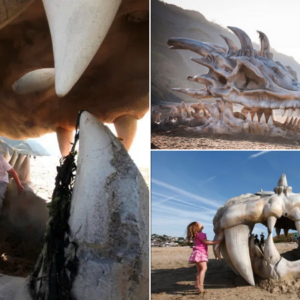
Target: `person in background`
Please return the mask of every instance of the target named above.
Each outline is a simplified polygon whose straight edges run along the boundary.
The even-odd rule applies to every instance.
[[[263,247],[265,243],[264,241],[265,237],[264,238],[264,233],[262,232],[260,236],[261,239],[260,242],[261,247]]]
[[[24,189],[24,188],[18,176],[18,175],[11,165],[7,162],[3,156],[4,155],[0,155],[0,214],[3,206],[3,202],[5,198],[5,194],[8,186],[9,181],[8,174],[9,173],[15,181],[17,185],[18,189],[18,193],[21,194]]]

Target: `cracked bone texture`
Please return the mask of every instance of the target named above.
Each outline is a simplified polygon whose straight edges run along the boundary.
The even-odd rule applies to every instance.
[[[107,299],[140,299],[145,300],[149,298],[149,237],[148,202],[149,196],[148,189],[141,175],[122,144],[110,131],[107,127],[98,122],[96,118],[87,112],[83,112],[80,121],[80,136],[76,178],[73,191],[69,222],[71,238],[78,243],[77,256],[79,260],[79,270],[72,287],[72,294],[77,299],[86,299],[95,300],[100,298]],[[28,300],[32,298],[28,295],[27,279],[1,275],[0,280],[0,298],[4,300]],[[25,228],[20,220],[16,224],[21,228]],[[26,158],[20,169],[26,164],[28,158]],[[16,195],[17,191],[15,187],[12,197]],[[23,201],[21,196],[17,204]],[[35,213],[36,218],[40,217]]]
[[[228,48],[209,43],[189,39],[172,37],[167,41],[171,49],[180,49],[189,50],[201,56],[190,59],[195,62],[208,68],[208,73],[195,76],[188,76],[187,80],[205,85],[205,88],[198,89],[172,88],[173,91],[183,93],[195,98],[203,100],[210,98],[214,98],[229,109],[221,111],[218,105],[211,105],[208,109],[212,116],[204,126],[191,130],[202,132],[208,132],[214,134],[249,134],[275,136],[281,136],[293,139],[300,139],[300,132],[297,126],[298,122],[298,106],[300,106],[300,84],[291,67],[285,66],[279,62],[273,61],[273,56],[270,50],[270,42],[266,35],[260,31],[261,50],[257,51],[253,49],[252,43],[248,35],[240,29],[235,27],[229,27],[240,40],[241,48],[237,47],[229,38],[222,36],[227,43]],[[283,124],[274,120],[275,111],[280,109],[290,116],[295,113],[297,117]],[[247,119],[233,112],[232,104],[239,104],[243,106],[242,113]],[[206,107],[210,104],[203,103]]]
[[[99,120],[104,123],[112,123],[120,117],[130,115],[140,120],[148,110],[149,76],[149,37],[148,22],[149,0],[118,0],[111,6],[104,1],[90,1],[88,5],[82,1],[76,1],[66,7],[59,1],[28,1],[0,0],[0,58],[1,62],[0,79],[1,90],[0,95],[1,110],[0,115],[0,135],[15,139],[35,138],[62,128],[68,131],[74,130],[78,111],[84,109],[90,111]],[[80,35],[71,30],[77,30],[78,20],[80,20]],[[93,34],[97,34],[97,45],[93,44]],[[95,15],[97,22],[105,19],[105,24],[94,23]],[[106,30],[100,33],[96,31],[93,26]],[[58,68],[55,73],[56,78],[53,82],[54,68]],[[70,71],[73,76],[62,77]],[[60,98],[56,95],[55,84],[59,95],[64,97]],[[106,19],[98,16],[105,13]],[[78,66],[80,60],[84,65]],[[59,8],[61,12],[54,12]],[[80,59],[75,55],[80,55]]]
[[[247,194],[232,198],[219,208],[213,220],[214,228],[216,235],[215,239],[222,237],[225,233],[225,240],[221,246],[221,253],[228,264],[233,270],[239,274],[251,285],[255,284],[253,276],[255,274],[263,278],[267,278],[279,280],[286,278],[300,277],[300,260],[291,262],[281,257],[276,248],[273,241],[273,228],[275,228],[278,235],[283,228],[285,232],[291,229],[300,231],[300,194],[292,193],[292,189],[288,184],[287,178],[284,173],[279,179],[277,185],[274,189],[275,192],[263,191],[253,194]],[[267,238],[263,252],[254,243],[254,235],[249,235],[256,223],[260,223],[269,228],[269,234]],[[220,250],[214,246],[214,252],[217,258],[220,258]]]

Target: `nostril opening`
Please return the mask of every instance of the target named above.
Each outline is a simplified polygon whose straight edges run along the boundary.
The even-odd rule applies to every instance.
[[[226,84],[227,83],[227,79],[225,77],[221,76],[219,76],[219,80],[222,84]]]

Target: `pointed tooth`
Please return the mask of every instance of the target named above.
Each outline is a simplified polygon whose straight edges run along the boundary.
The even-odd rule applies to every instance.
[[[270,233],[266,241],[264,249],[264,259],[270,264],[275,265],[281,258],[281,257],[276,248],[274,244],[273,239],[272,233]]]
[[[293,126],[296,126],[298,122],[298,118],[296,116],[293,123]]]
[[[266,122],[265,114],[263,113],[260,119],[260,123],[265,124]]]
[[[13,168],[18,157],[17,153],[18,152],[14,151],[12,156],[9,162],[9,163]]]
[[[294,119],[294,118],[293,116],[290,120],[289,125],[293,125]]]
[[[284,228],[284,233],[286,237],[288,237],[288,233],[289,229],[288,228]]]
[[[277,220],[278,219],[274,216],[269,216],[267,220],[268,227],[269,233],[272,233],[274,227]]]
[[[298,220],[299,221],[295,221],[295,226],[299,234],[300,234],[300,221]]]
[[[25,183],[29,183],[31,180],[31,173],[30,164],[30,160],[29,156],[27,156],[20,167],[18,171],[18,175],[20,179],[21,182]]]
[[[281,228],[277,227],[275,228],[276,230],[276,235],[279,236],[280,236]]]
[[[6,149],[6,151],[4,155],[4,157],[8,163],[9,159],[10,161],[10,155],[8,149]]]
[[[289,124],[290,120],[290,117],[288,115],[284,123],[285,125]]]
[[[273,120],[272,116],[270,116],[268,122],[269,125],[273,125]]]
[[[137,127],[137,118],[133,116],[127,115],[123,115],[114,120],[114,125],[119,138],[121,138],[121,140],[125,147],[127,151],[129,150],[133,142],[136,133]]]
[[[122,0],[114,0],[110,1],[102,0],[95,1],[93,0],[79,1],[67,0],[63,1],[59,0],[43,0],[44,5],[51,33],[55,65],[55,84],[56,92],[59,97],[65,96],[75,84],[81,76],[98,50],[108,31],[114,19],[120,4]]]
[[[246,118],[246,121],[251,121],[251,115],[249,111]]]
[[[61,127],[58,127],[56,130],[57,137],[60,150],[61,154],[63,157],[68,155],[70,152],[72,146],[71,143],[73,143],[74,137],[73,131],[67,130]]]
[[[258,122],[258,117],[256,112],[253,118],[253,122]]]
[[[221,247],[221,244],[215,244],[217,245],[213,245],[213,250],[215,257],[217,260],[221,260],[221,258],[222,260],[220,251]],[[215,235],[214,240],[214,241],[217,240],[224,239],[224,233],[222,230],[221,232]]]
[[[20,94],[26,94],[34,92],[39,92],[44,91],[48,89],[53,86],[54,86],[55,76],[55,72],[54,68],[50,68],[48,69],[40,69],[32,71],[26,74],[16,81],[14,83],[12,87],[15,93]]]
[[[260,248],[256,245],[255,246],[254,240],[254,236],[255,235],[251,234],[249,246],[250,250],[250,256],[253,257],[253,256],[256,257],[260,258],[263,257],[263,254]]]
[[[25,158],[26,157],[22,154],[19,154],[16,160],[13,168],[14,168],[17,173],[19,169],[23,162]]]
[[[234,267],[243,278],[251,285],[255,285],[251,263],[249,252],[249,243],[248,239],[250,231],[249,227],[246,225],[240,225],[224,230],[225,234],[226,249],[230,249],[228,253]]]
[[[289,117],[289,110],[288,109],[284,109],[285,112],[283,116],[285,117]]]

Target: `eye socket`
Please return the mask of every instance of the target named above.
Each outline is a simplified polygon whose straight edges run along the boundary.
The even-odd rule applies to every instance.
[[[219,76],[219,80],[222,84],[226,84],[227,83],[227,79],[225,77],[221,76]]]

